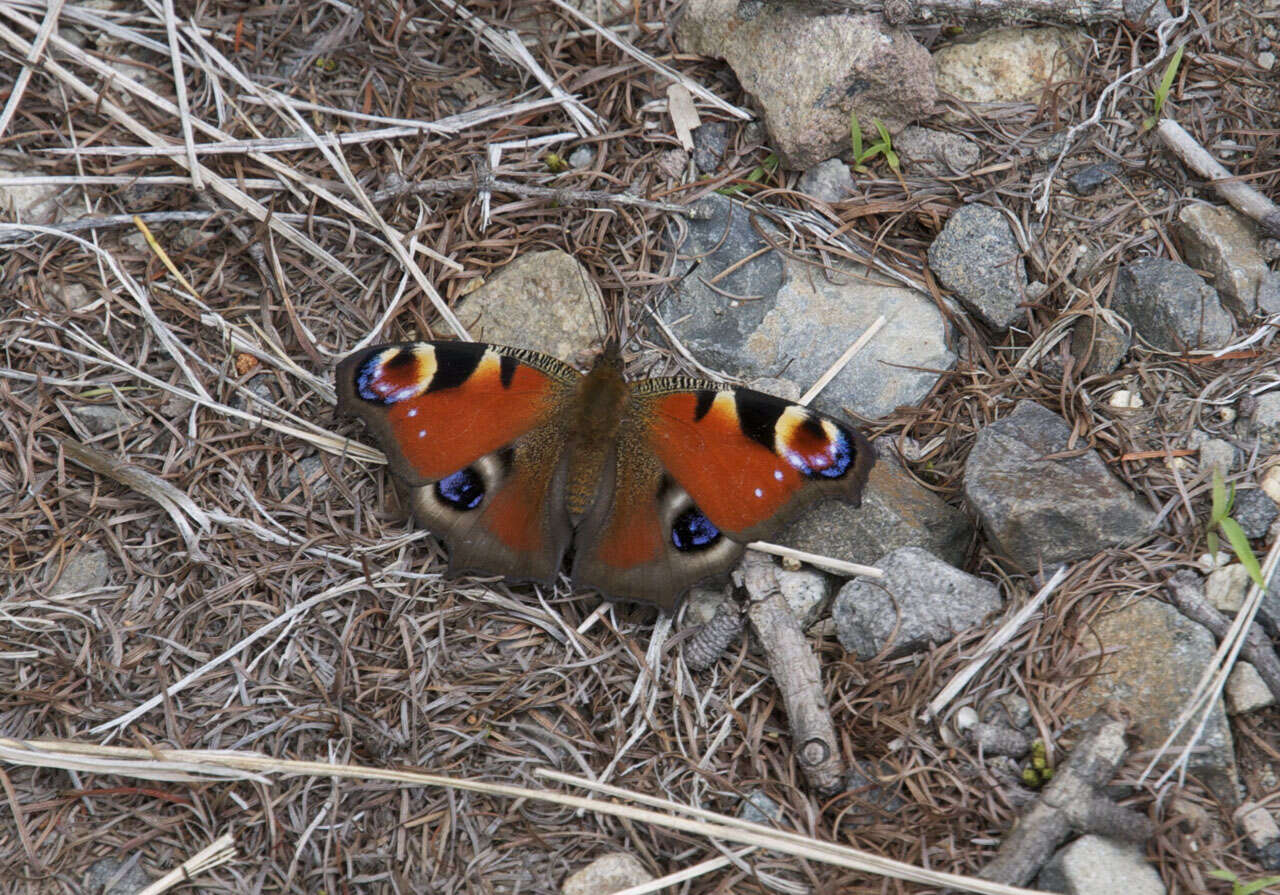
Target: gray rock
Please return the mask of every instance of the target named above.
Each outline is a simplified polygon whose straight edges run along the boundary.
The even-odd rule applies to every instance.
[[[955,292],[960,300],[988,326],[1001,331],[1024,313],[1017,306],[1023,299],[1028,280],[1017,241],[1003,213],[989,206],[970,204],[954,211],[942,231],[933,241],[928,250],[928,264],[944,285]]]
[[[956,42],[934,52],[938,89],[970,103],[1036,102],[1049,84],[1077,79],[1080,72],[1077,50],[1082,32],[1050,27],[1013,27],[981,30],[975,40]]]
[[[1255,667],[1248,662],[1238,661],[1234,666],[1226,682],[1225,691],[1226,706],[1231,714],[1244,714],[1275,704],[1275,697]]]
[[[1224,305],[1241,317],[1253,314],[1257,309],[1260,288],[1270,272],[1259,250],[1259,237],[1251,220],[1228,207],[1219,207],[1202,204],[1190,204],[1179,212],[1176,234],[1180,240],[1183,255],[1189,265],[1210,273]]]
[[[1148,863],[1138,847],[1091,834],[1081,837],[1057,852],[1041,872],[1037,881],[1037,888],[1069,895],[1111,895],[1120,891],[1128,895],[1165,895],[1166,889],[1158,872]]]
[[[798,184],[799,191],[828,203],[838,202],[847,199],[853,194],[854,184],[848,164],[837,157],[820,163],[805,171]]]
[[[872,564],[887,553],[908,546],[922,547],[952,565],[963,563],[973,534],[972,525],[963,513],[947,504],[933,492],[923,487],[891,461],[881,458],[872,469],[861,509],[855,509],[842,502],[827,502],[817,511],[806,513],[778,536],[778,542],[796,549],[862,564]]]
[[[51,595],[60,596],[97,590],[105,585],[109,569],[106,552],[95,549],[91,549],[74,555],[67,561],[51,591]]]
[[[738,815],[740,819],[753,823],[767,825],[776,825],[782,820],[782,811],[780,806],[761,789],[753,789],[746,794],[740,805]]]
[[[980,159],[980,148],[974,143],[957,134],[912,125],[893,137],[893,147],[908,169],[932,176],[952,176],[964,174],[976,167]]]
[[[1211,470],[1216,467],[1224,475],[1230,471],[1236,460],[1237,450],[1231,443],[1221,439],[1208,439],[1199,446],[1199,465],[1201,470]]]
[[[1166,259],[1147,257],[1121,267],[1117,280],[1112,308],[1129,320],[1139,335],[1156,348],[1173,352],[1191,348],[1220,348],[1230,341],[1235,323],[1222,305],[1217,292],[1186,265]]]
[[[806,629],[816,622],[824,609],[830,593],[829,581],[826,575],[821,572],[808,568],[796,570],[779,569],[776,574],[780,590],[789,607],[802,629]]]
[[[1270,871],[1280,870],[1280,827],[1266,806],[1255,802],[1249,802],[1240,806],[1234,814],[1235,823],[1248,842],[1250,848],[1265,868]]]
[[[892,131],[900,130],[906,122],[930,114],[936,99],[932,57],[903,29],[888,28],[879,15],[827,14],[802,5],[726,0],[690,0],[677,32],[682,51],[723,58],[732,68],[744,90],[754,97],[784,166],[802,170],[849,148],[850,112],[855,112],[866,131],[877,117]]]
[[[1086,635],[1090,650],[1104,657],[1064,712],[1067,721],[1081,722],[1110,705],[1123,705],[1132,718],[1132,730],[1139,736],[1141,749],[1158,749],[1171,733],[1188,695],[1194,690],[1217,650],[1213,634],[1168,604],[1148,596],[1096,618]],[[1197,751],[1191,758],[1189,771],[1228,804],[1236,802],[1236,773],[1233,743],[1223,703],[1218,699],[1211,712]],[[1184,730],[1175,741],[1174,755],[1178,745],[1186,744],[1189,732]],[[1130,595],[1120,595],[1120,604],[1130,599]]]
[[[96,297],[91,295],[87,287],[78,283],[61,284],[57,283],[50,283],[47,287],[47,292],[53,297],[66,309],[71,311],[78,310],[90,304]]]
[[[253,397],[246,396],[241,389],[235,389],[227,403],[235,409],[251,413],[263,413],[266,409],[263,404],[274,404],[281,397],[278,383],[274,374],[258,374],[249,379],[242,387]]]
[[[523,255],[506,265],[489,281],[466,298],[458,310],[458,315],[473,336],[484,341],[527,348],[549,354],[573,364],[582,364],[596,353],[602,345],[602,324],[603,305],[599,290],[587,271],[573,257],[562,251],[554,250]]]
[[[1156,515],[1129,492],[1092,450],[1075,457],[1047,460],[1041,458],[1067,450],[1071,429],[1061,417],[1030,400],[1022,400],[1011,414],[980,430],[966,463],[964,473],[965,496],[978,513],[990,542],[1025,569],[1088,557],[1108,547],[1131,543],[1148,536]]]
[[[561,888],[561,895],[599,895],[649,882],[654,878],[639,859],[629,853],[619,852],[604,855],[566,879]]]
[[[692,132],[693,144],[693,162],[704,175],[714,173],[720,166],[728,145],[729,125],[724,122],[710,122],[695,128]]]
[[[1046,163],[1053,163],[1067,146],[1067,131],[1058,131],[1034,149],[1033,154],[1036,160]]]
[[[1164,0],[1123,0],[1123,6],[1126,18],[1135,22],[1143,23],[1149,26],[1157,25],[1173,17]]]
[[[720,605],[729,599],[724,588],[713,588],[702,586],[696,586],[691,589],[686,598],[686,607],[684,611],[683,622],[685,627],[692,627],[706,624],[715,614]]]
[[[1248,538],[1255,539],[1265,537],[1272,524],[1280,513],[1276,503],[1261,490],[1252,488],[1245,490],[1236,490],[1230,516],[1237,521]]]
[[[152,882],[145,870],[139,864],[140,852],[126,861],[122,861],[109,857],[98,860],[88,868],[83,884],[83,892],[87,895],[131,895],[149,886]]]
[[[660,154],[655,163],[660,172],[670,179],[679,181],[685,174],[690,158],[689,154],[684,149],[672,149]]]
[[[1268,452],[1280,446],[1280,391],[1271,391],[1257,396],[1254,406],[1245,421],[1244,431],[1250,436],[1258,439]]]
[[[923,650],[931,643],[944,642],[963,630],[973,627],[1002,606],[1002,600],[998,588],[990,582],[967,574],[949,565],[921,548],[905,546],[882,558],[877,564],[885,574],[879,581],[859,578],[847,583],[839,592],[832,613],[841,645],[865,661],[887,649],[887,658],[894,658]]]
[[[141,421],[137,415],[120,409],[112,405],[79,405],[71,408],[71,412],[76,418],[92,434],[102,434],[136,426]]]
[[[1268,271],[1259,287],[1257,308],[1260,313],[1271,315],[1280,313],[1280,271]]]
[[[1113,162],[1105,162],[1086,166],[1074,172],[1067,179],[1067,185],[1077,196],[1088,196],[1093,194],[1105,184],[1117,177],[1120,171],[1119,165]]]
[[[1234,563],[1216,568],[1207,575],[1205,586],[1205,595],[1210,604],[1220,611],[1234,614],[1240,610],[1246,595],[1251,579],[1248,572],[1241,563]]]
[[[1085,367],[1077,374],[1079,378],[1110,374],[1117,369],[1130,348],[1131,339],[1123,329],[1112,325],[1099,317],[1084,317],[1073,326],[1070,350],[1077,362],[1083,361]]]
[[[886,762],[854,758],[845,779],[845,792],[852,797],[850,809],[842,815],[842,820],[858,825],[881,822],[896,816],[906,804],[902,796],[902,783],[894,778],[898,777],[898,772]]]
[[[827,274],[799,261],[785,260],[754,230],[747,207],[716,194],[698,206],[710,216],[688,222],[687,237],[678,250],[674,273],[683,278],[662,311],[679,340],[704,364],[747,379],[777,375],[785,369],[788,379],[808,384],[816,380],[881,313],[889,322],[813,402],[816,408],[840,415],[845,407],[872,419],[922,399],[938,380],[935,371],[952,368],[956,357],[946,345],[946,322],[935,305],[921,293],[891,284],[855,265],[835,264]],[[762,249],[766,250],[743,265],[739,262]],[[887,368],[887,364],[907,365],[921,369]],[[760,220],[761,229],[770,234],[774,228]],[[715,278],[730,267],[735,268],[726,277]],[[698,270],[684,276],[696,262]]]

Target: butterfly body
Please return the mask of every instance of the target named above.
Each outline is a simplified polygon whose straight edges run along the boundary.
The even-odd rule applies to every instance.
[[[408,487],[415,517],[449,546],[451,573],[477,571],[552,583],[566,555],[573,553],[571,576],[576,585],[596,588],[609,597],[652,602],[670,610],[691,584],[725,573],[736,563],[748,541],[770,536],[799,510],[825,495],[858,503],[875,455],[863,436],[822,414],[762,393],[681,377],[627,382],[618,352],[608,350],[585,375],[546,355],[515,348],[461,342],[420,342],[375,346],[345,358],[336,372],[340,412],[363,418],[386,453],[394,474]]]

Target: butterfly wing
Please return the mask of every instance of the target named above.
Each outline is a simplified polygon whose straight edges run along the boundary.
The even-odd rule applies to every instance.
[[[572,534],[563,504],[565,407],[582,375],[555,359],[539,353],[476,343],[419,342],[375,346],[343,359],[337,370],[338,412],[362,418],[386,454],[395,475],[411,489],[411,505],[419,522],[439,536],[449,548],[451,574],[475,570],[521,579],[553,581]]]
[[[575,583],[594,586],[613,596],[650,601],[670,609],[688,587],[700,580],[725,573],[738,561],[746,542],[771,536],[805,507],[827,495],[859,504],[874,458],[873,448],[861,434],[829,417],[791,402],[747,389],[723,387],[692,379],[676,378],[635,382],[619,439],[616,482],[611,501],[596,506],[576,540]]]

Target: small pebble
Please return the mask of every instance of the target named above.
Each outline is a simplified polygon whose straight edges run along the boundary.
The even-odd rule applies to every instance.
[[[1145,404],[1140,394],[1124,389],[1119,389],[1110,396],[1109,404],[1112,408],[1123,409],[1134,409],[1143,407]]]
[[[1276,61],[1276,55],[1272,52],[1266,51],[1258,54],[1256,61],[1259,67],[1270,72],[1275,65]]]
[[[1067,183],[1069,187],[1077,196],[1090,196],[1120,172],[1119,166],[1113,162],[1105,162],[1088,166],[1075,172],[1068,178]]]

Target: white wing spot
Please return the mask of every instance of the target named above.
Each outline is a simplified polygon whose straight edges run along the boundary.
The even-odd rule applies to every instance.
[[[773,473],[775,480],[781,481],[784,477],[783,471],[780,469],[775,469],[774,473]]]
[[[426,435],[426,431],[427,430],[423,429],[418,431],[418,436],[420,438],[424,438]]]
[[[757,498],[763,498],[764,494],[763,490],[759,488],[756,488],[754,493]]]
[[[408,411],[407,416],[411,418],[416,416],[418,413],[418,408],[413,408]]]

